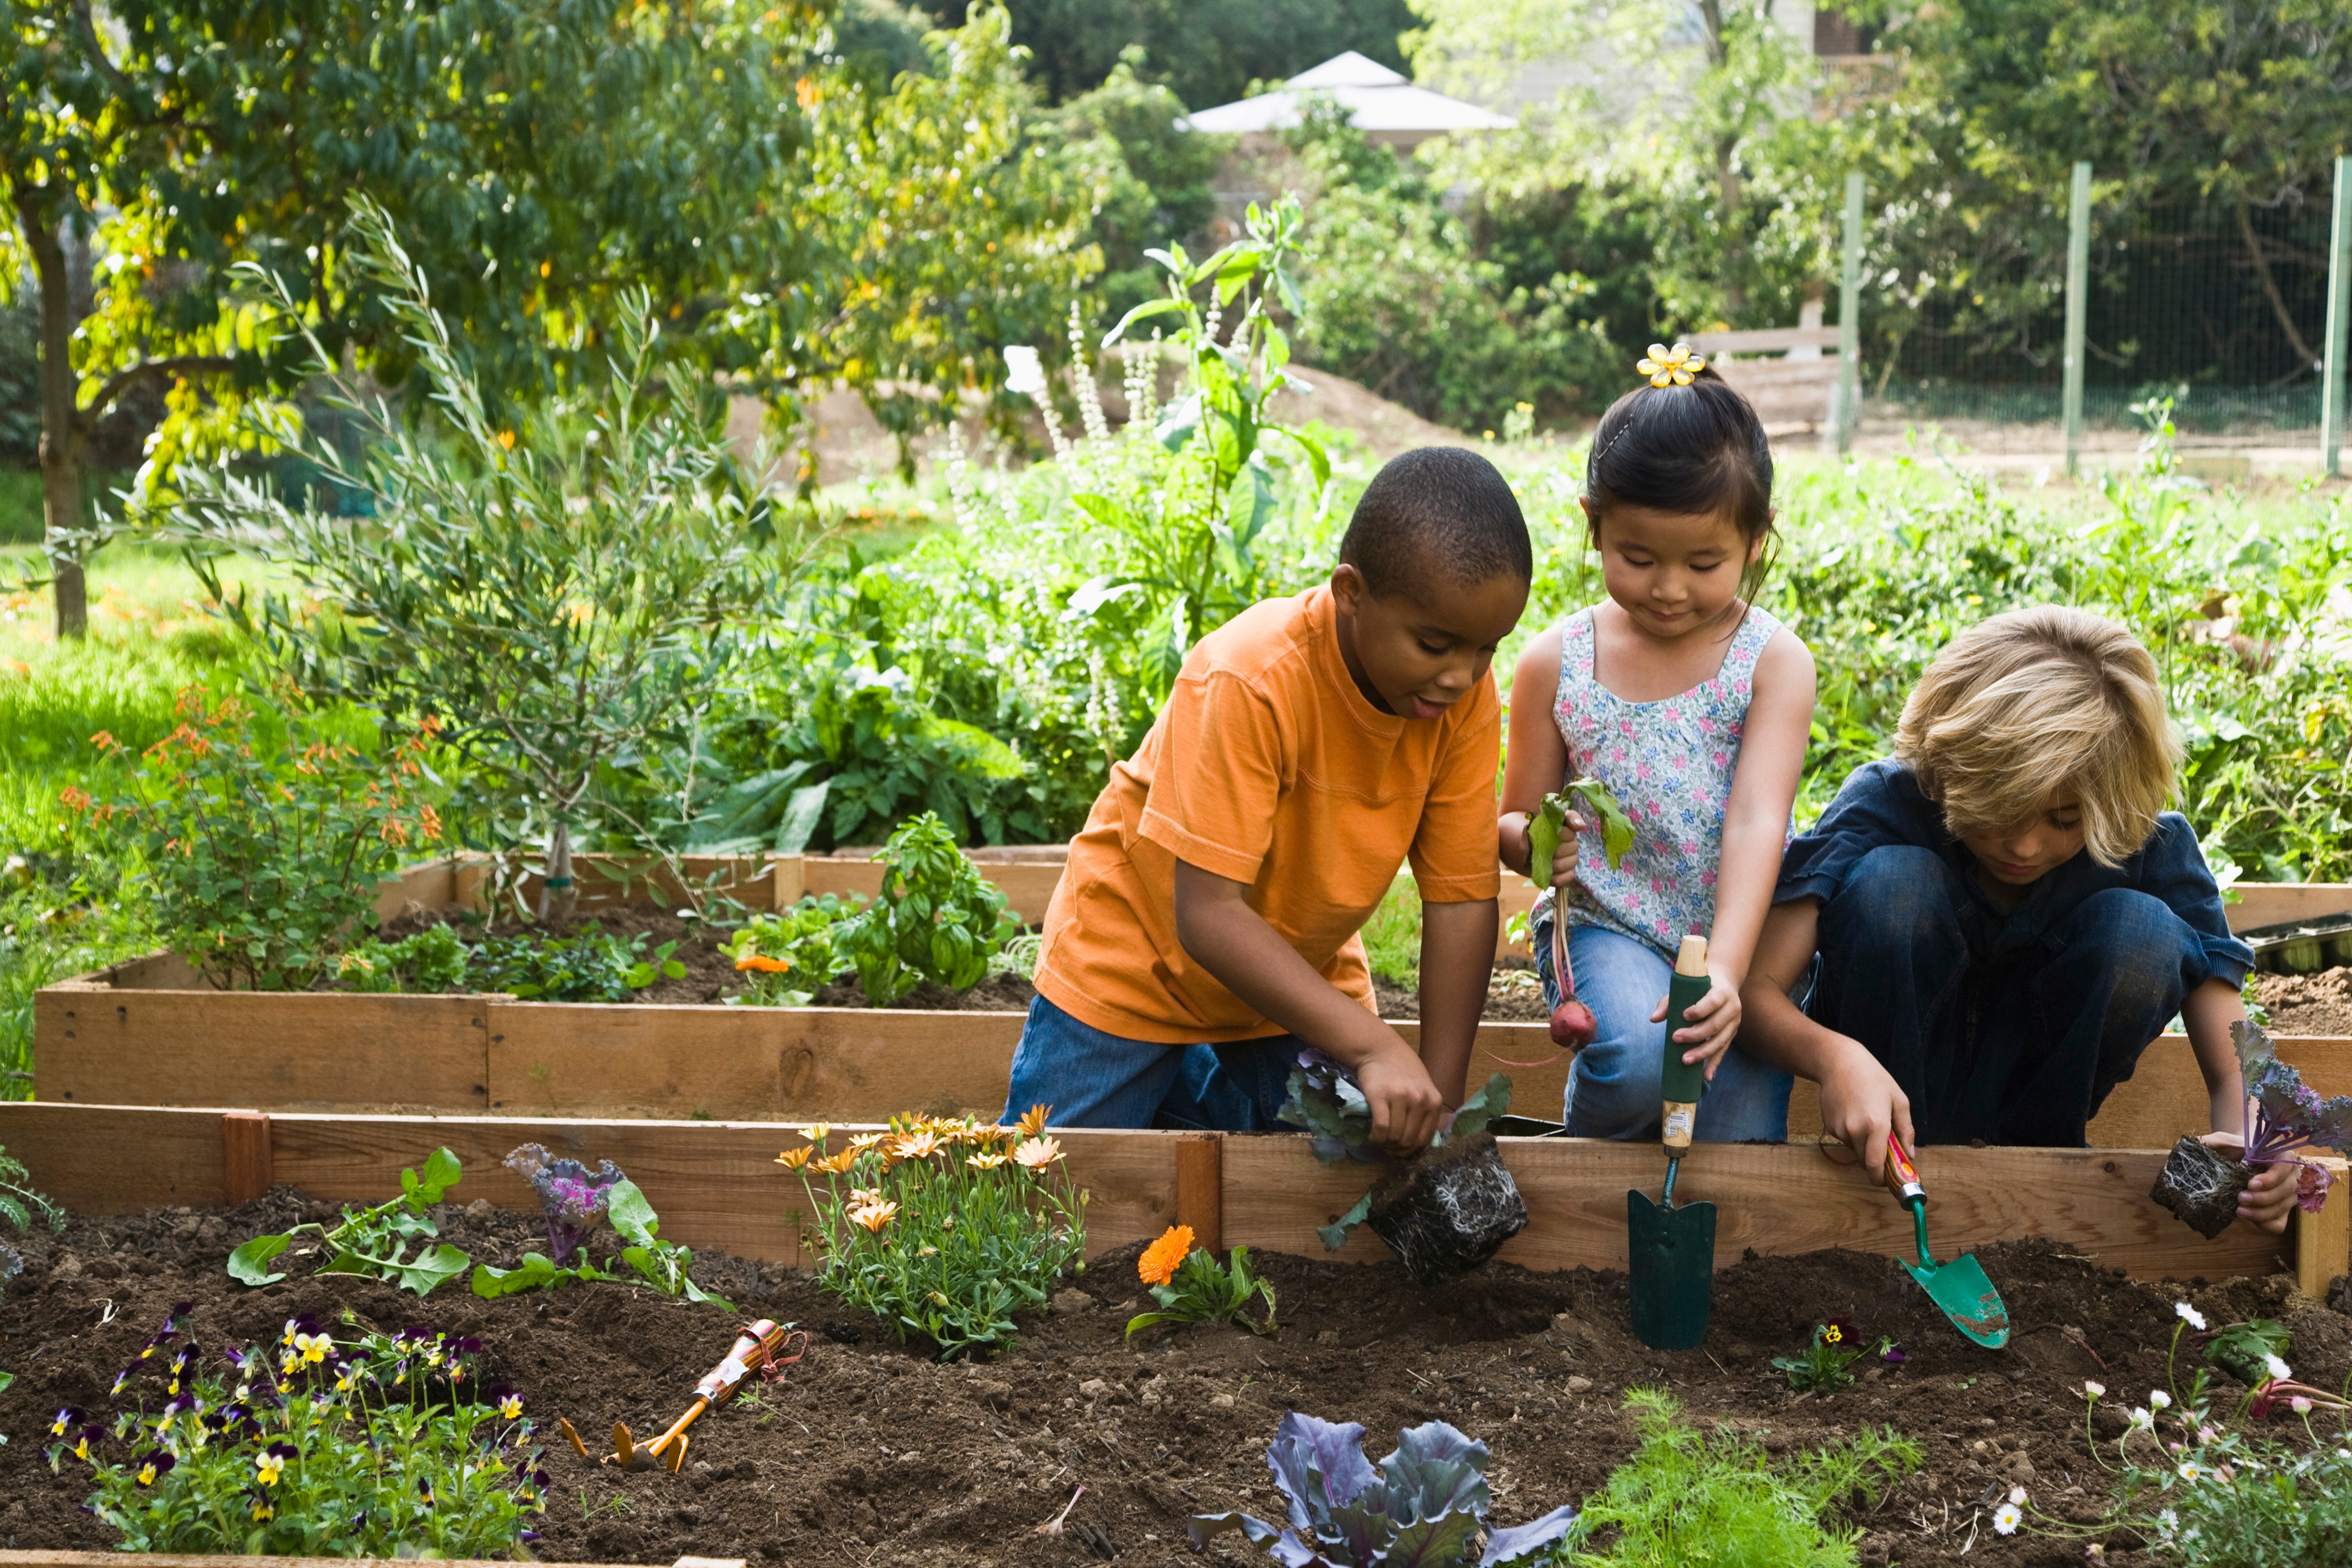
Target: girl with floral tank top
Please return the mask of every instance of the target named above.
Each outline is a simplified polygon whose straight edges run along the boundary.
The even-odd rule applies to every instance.
[[[1773,524],[1769,445],[1748,401],[1679,344],[1672,353],[1655,345],[1640,367],[1649,381],[1609,408],[1592,439],[1582,506],[1608,596],[1536,638],[1516,667],[1497,844],[1502,861],[1548,884],[1529,921],[1538,965],[1553,1006],[1562,999],[1553,939],[1559,921],[1575,994],[1592,1011],[1599,1029],[1572,1067],[1563,1119],[1575,1135],[1634,1139],[1658,1136],[1665,997],[1673,958],[1686,932],[1708,936],[1710,988],[1674,1039],[1686,1061],[1707,1068],[1694,1135],[1710,1141],[1783,1140],[1790,1075],[1745,1056],[1737,1046],[1742,985],[1779,872],[1815,700],[1812,658],[1795,634],[1743,597],[1743,578],[1760,567]],[[1605,860],[1599,825],[1572,811],[1551,867],[1530,868],[1527,821],[1546,795],[1583,775],[1603,783],[1633,823],[1634,845],[1615,868]]]

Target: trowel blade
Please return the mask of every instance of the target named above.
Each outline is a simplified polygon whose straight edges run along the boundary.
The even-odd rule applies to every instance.
[[[2005,1304],[1973,1255],[1962,1255],[1940,1265],[1922,1266],[1906,1261],[1904,1265],[1958,1330],[1977,1343],[1991,1350],[2006,1347],[2011,1326]]]
[[[1628,1191],[1629,1268],[1633,1326],[1638,1338],[1651,1349],[1695,1349],[1705,1338],[1711,1316],[1713,1260],[1717,1213],[1711,1202],[1664,1207],[1636,1189]]]

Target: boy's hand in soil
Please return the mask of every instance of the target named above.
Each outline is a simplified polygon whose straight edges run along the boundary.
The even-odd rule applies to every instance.
[[[2239,1194],[2237,1218],[2275,1234],[2284,1232],[2294,1206],[2301,1168],[2292,1163],[2283,1163],[2261,1167],[2246,1188]],[[2234,1132],[2218,1131],[2202,1135],[2200,1142],[2232,1159],[2242,1158],[2244,1151],[2243,1137]]]
[[[1706,1081],[1711,1082],[1724,1055],[1737,1036],[1743,1014],[1739,979],[1729,973],[1727,966],[1709,962],[1710,988],[1707,994],[1685,1011],[1685,1026],[1675,1032],[1675,1042],[1682,1047],[1685,1065],[1704,1065]],[[1667,1016],[1668,998],[1662,996],[1649,1021],[1663,1024]]]
[[[1420,1056],[1392,1029],[1324,978],[1246,902],[1247,887],[1178,859],[1175,869],[1174,901],[1178,939],[1187,953],[1243,1002],[1282,1028],[1351,1068],[1370,1106],[1372,1141],[1394,1153],[1406,1156],[1430,1145],[1448,1102]],[[1466,1069],[1466,1047],[1453,1091],[1460,1099],[1460,1070]]]

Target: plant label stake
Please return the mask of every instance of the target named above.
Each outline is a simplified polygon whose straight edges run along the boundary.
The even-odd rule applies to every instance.
[[[1937,1266],[1929,1250],[1926,1216],[1927,1196],[1912,1160],[1896,1137],[1890,1132],[1884,1174],[1887,1186],[1914,1215],[1918,1263],[1903,1265],[1958,1330],[1979,1345],[1997,1350],[2007,1344],[2011,1325],[2005,1304],[1973,1255],[1964,1255]]]
[[[614,1429],[614,1453],[600,1462],[633,1471],[649,1469],[662,1463],[674,1474],[680,1469],[688,1445],[687,1430],[704,1412],[734,1397],[755,1373],[763,1381],[772,1381],[783,1367],[797,1362],[805,1353],[808,1335],[762,1318],[740,1331],[727,1357],[697,1384],[695,1403],[662,1435],[647,1443],[634,1442],[628,1426],[616,1420]]]
[[[1675,1036],[1685,1024],[1686,1010],[1706,995],[1711,984],[1706,967],[1707,939],[1695,934],[1685,936],[1670,984],[1662,1058],[1662,1143],[1668,1161],[1662,1202],[1654,1204],[1639,1189],[1628,1192],[1629,1265],[1633,1330],[1644,1344],[1654,1349],[1694,1349],[1704,1340],[1711,1316],[1713,1258],[1718,1212],[1711,1202],[1675,1206],[1673,1195],[1681,1159],[1690,1151],[1696,1109],[1705,1089],[1703,1068],[1685,1064]]]

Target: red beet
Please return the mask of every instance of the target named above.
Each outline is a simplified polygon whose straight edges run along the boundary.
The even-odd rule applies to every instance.
[[[1576,997],[1573,973],[1565,939],[1565,921],[1556,910],[1553,922],[1552,945],[1555,971],[1562,998],[1549,1016],[1549,1035],[1555,1044],[1573,1051],[1591,1044],[1597,1037],[1598,1023],[1591,1009]]]

